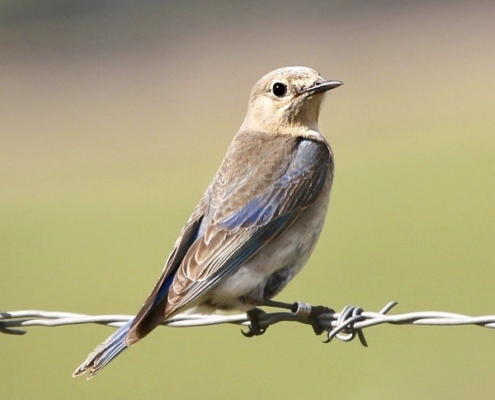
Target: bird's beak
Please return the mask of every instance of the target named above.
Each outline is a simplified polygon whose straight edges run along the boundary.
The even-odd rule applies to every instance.
[[[302,93],[314,94],[328,91],[343,85],[343,83],[339,81],[331,80],[328,80],[324,81],[318,81],[312,86],[308,88],[304,89]]]

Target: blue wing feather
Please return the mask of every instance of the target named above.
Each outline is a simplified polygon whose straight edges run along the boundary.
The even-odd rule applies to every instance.
[[[279,211],[301,206],[310,203],[319,193],[325,181],[327,170],[326,165],[319,168],[316,174],[314,174],[315,162],[321,155],[322,144],[320,143],[308,140],[302,140],[299,144],[295,157],[284,174],[283,173],[279,179],[269,190],[253,198],[240,208],[227,217],[221,220],[218,225],[223,229],[232,230],[254,226],[262,226],[268,223],[279,214]],[[312,174],[312,180],[308,180],[302,188],[307,190],[298,190],[297,196],[293,197],[287,195],[290,188],[299,186],[306,176]]]
[[[296,212],[288,213],[267,224],[264,226],[255,230],[252,235],[243,245],[240,249],[235,252],[222,264],[221,268],[218,268],[215,273],[210,276],[207,281],[202,282],[203,287],[201,291],[207,290],[204,286],[210,288],[227,276],[264,247],[267,242],[274,239],[286,229],[294,220]]]
[[[243,206],[214,224],[209,229],[210,240],[217,234],[224,235],[229,232],[220,251],[214,246],[215,250],[210,256],[209,261],[204,260],[203,264],[190,266],[188,272],[197,267],[201,274],[201,279],[190,278],[188,284],[179,288],[174,288],[176,296],[182,297],[181,301],[176,303],[175,309],[180,308],[214,286],[221,280],[235,271],[240,265],[260,251],[267,243],[275,239],[286,230],[311,203],[316,199],[325,183],[327,175],[333,168],[330,154],[328,148],[322,143],[302,139],[299,143],[295,156],[287,168],[273,185],[259,195],[246,202]],[[196,246],[202,242],[197,240],[186,257],[190,262],[195,263],[197,251],[208,252],[208,245],[201,247]],[[205,268],[208,272],[208,276],[204,275]]]

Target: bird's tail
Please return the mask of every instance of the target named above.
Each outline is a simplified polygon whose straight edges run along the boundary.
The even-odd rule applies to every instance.
[[[73,376],[74,377],[80,376],[89,370],[88,380],[92,377],[128,347],[125,340],[133,321],[134,320],[130,320],[117,331],[109,337],[93,351],[81,365],[74,371]]]

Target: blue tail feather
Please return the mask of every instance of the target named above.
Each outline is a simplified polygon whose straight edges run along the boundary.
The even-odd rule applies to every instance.
[[[125,340],[132,324],[133,320],[130,320],[109,337],[93,351],[83,363],[74,371],[73,376],[75,377],[83,374],[89,369],[89,374],[88,379],[93,376],[128,347]]]
[[[83,374],[89,370],[89,374],[88,379],[93,376],[102,369],[129,346],[126,344],[126,338],[135,319],[129,321],[110,336],[91,353],[89,355],[85,361],[74,371],[73,376],[75,377]],[[148,312],[154,309],[154,308],[167,294],[174,277],[172,274],[163,284],[157,293],[155,299]]]

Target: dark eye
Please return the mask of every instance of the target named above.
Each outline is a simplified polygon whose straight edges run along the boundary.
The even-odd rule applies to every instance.
[[[284,96],[286,94],[287,90],[287,86],[284,84],[280,82],[275,82],[272,86],[272,91],[275,96],[280,97]]]

